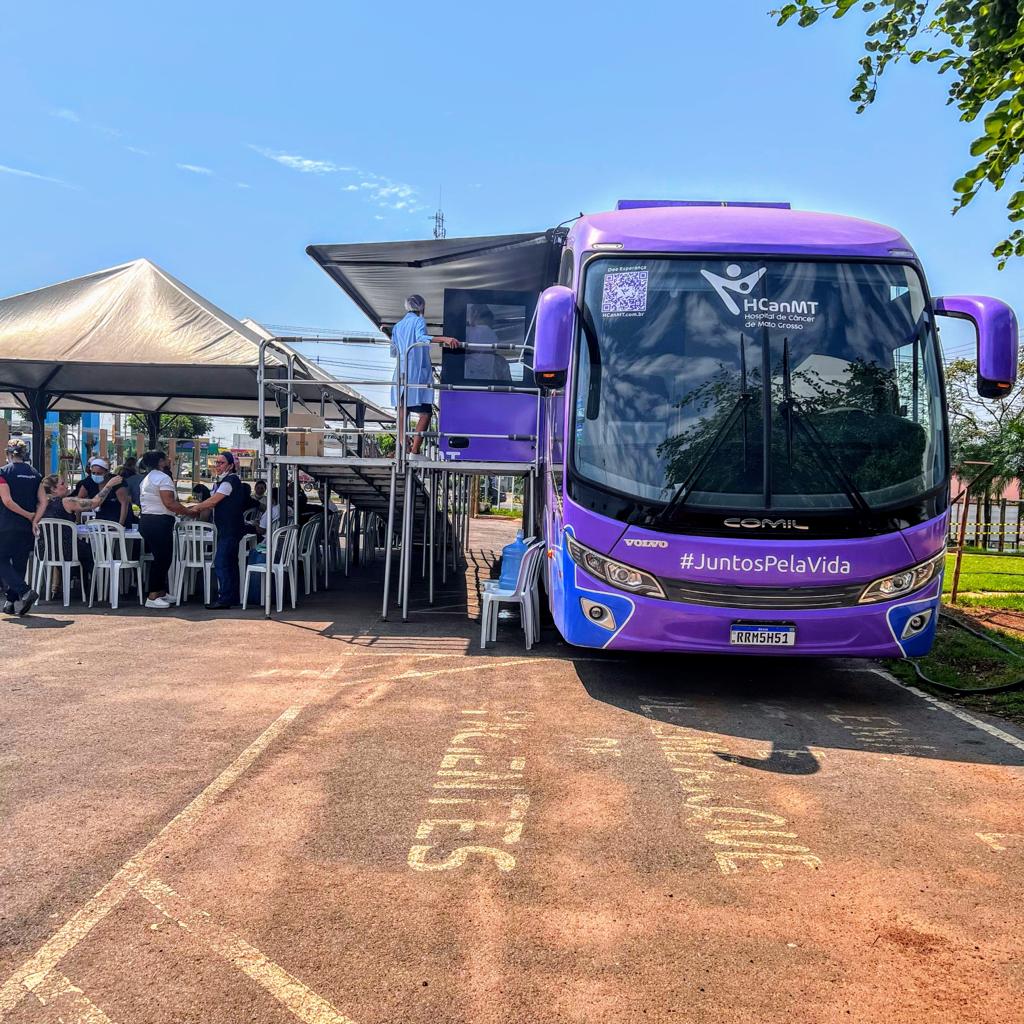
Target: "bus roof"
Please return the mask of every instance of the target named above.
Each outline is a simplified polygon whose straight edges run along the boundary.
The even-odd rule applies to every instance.
[[[876,223],[838,215],[793,210],[772,206],[707,205],[630,208],[582,216],[573,226],[566,244],[578,253],[595,248],[622,248],[623,252],[737,253],[874,258],[916,257],[908,241],[895,229]]]

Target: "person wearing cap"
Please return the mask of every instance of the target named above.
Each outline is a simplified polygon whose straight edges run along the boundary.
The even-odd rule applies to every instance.
[[[38,505],[41,476],[27,461],[29,447],[24,440],[15,438],[8,443],[6,451],[9,461],[0,471],[0,583],[5,593],[4,613],[25,616],[39,596],[25,581],[26,570],[33,546],[33,523]]]
[[[96,510],[96,519],[119,524],[123,527],[133,526],[134,520],[130,496],[127,488],[121,481],[107,493],[105,500]],[[89,474],[78,484],[77,497],[84,499],[95,498],[111,477],[108,460],[96,456],[89,461]]]
[[[443,336],[433,338],[429,335],[424,315],[426,311],[425,300],[421,295],[412,294],[405,301],[406,315],[394,325],[391,334],[391,354],[396,360],[391,400],[398,411],[399,422],[406,426],[409,413],[417,414],[418,418],[410,449],[412,454],[418,454],[422,445],[423,433],[428,429],[433,411],[432,367],[429,344],[435,342],[446,347],[456,347],[460,344],[456,339]],[[399,387],[399,376],[405,374],[405,389]]]
[[[243,518],[247,499],[238,475],[234,454],[229,451],[220,451],[212,461],[217,475],[210,495],[207,499],[186,507],[191,514],[198,515],[211,508],[217,533],[214,567],[218,582],[218,597],[216,602],[205,606],[209,609],[227,609],[240,603],[238,557],[238,547],[244,532]]]

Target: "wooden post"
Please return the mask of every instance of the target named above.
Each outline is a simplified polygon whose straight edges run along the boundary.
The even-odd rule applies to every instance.
[[[109,461],[108,446],[108,438],[106,428],[101,428],[99,431],[99,441],[98,448],[99,456]]]
[[[137,432],[135,435],[135,453],[137,459],[141,459],[142,455],[147,451],[146,436],[144,432]]]
[[[470,478],[470,501],[469,514],[471,519],[476,518],[479,514],[479,501],[480,479],[477,475]]]
[[[999,521],[998,552],[1003,553],[1005,546],[1005,532],[1006,520],[1007,502],[1005,498],[1000,499]]]
[[[0,418],[0,453],[5,450],[10,439],[10,422],[5,418]]]
[[[951,588],[950,603],[955,603],[958,591],[962,557],[970,505],[969,500],[971,486],[983,477],[991,467],[991,463],[983,462],[966,462],[965,466],[978,466],[983,467],[972,479],[966,482],[962,494],[964,501],[963,510],[958,537],[953,579]]]
[[[177,439],[171,437],[168,441],[168,452],[167,452],[171,470],[171,476],[175,483],[177,483],[178,466],[176,458],[177,454]]]
[[[968,483],[964,493],[964,502],[957,542],[955,565],[950,597],[950,603],[955,604],[958,590],[963,550],[969,514],[969,492],[970,484]]]

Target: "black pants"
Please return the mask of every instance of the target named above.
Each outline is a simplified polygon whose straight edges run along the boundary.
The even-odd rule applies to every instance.
[[[30,589],[29,585],[24,581],[29,558],[32,552],[34,540],[31,528],[26,530],[0,532],[0,585],[4,589],[6,599],[12,601],[20,600]]]
[[[148,588],[150,593],[166,593],[168,589],[168,576],[173,556],[173,535],[175,520],[173,515],[147,514],[141,516],[139,528],[146,545],[146,553],[153,555],[153,561],[150,566],[149,583]]]

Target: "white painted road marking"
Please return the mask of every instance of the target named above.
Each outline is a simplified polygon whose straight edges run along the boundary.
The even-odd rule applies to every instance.
[[[147,863],[156,860],[166,847],[191,831],[198,820],[214,801],[230,788],[274,740],[299,714],[302,707],[295,705],[286,710],[212,782],[159,832],[150,842],[125,863],[105,885],[49,940],[8,978],[0,990],[0,1020],[5,1019],[27,993],[39,987],[60,961],[86,937],[93,927],[118,906],[144,876]]]
[[[110,1018],[64,975],[58,971],[54,970],[45,975],[35,986],[33,990],[36,997],[43,1006],[48,1007],[62,1024],[113,1024]]]
[[[214,922],[208,913],[191,907],[186,899],[157,878],[147,877],[137,885],[137,891],[170,920],[203,941],[206,946],[263,988],[295,1016],[306,1024],[354,1024],[354,1022],[244,939]]]
[[[903,684],[891,674],[882,669],[873,667],[856,670],[852,669],[849,671],[867,671],[878,675],[900,688],[916,695],[930,704],[972,725],[982,731],[1024,752],[1024,741],[999,728],[912,686]]]

